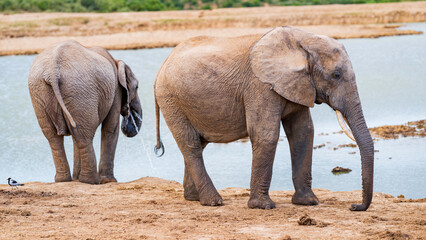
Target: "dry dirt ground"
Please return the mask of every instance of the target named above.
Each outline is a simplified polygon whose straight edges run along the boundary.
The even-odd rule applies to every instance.
[[[272,191],[271,196],[278,208],[271,210],[248,209],[247,204],[250,190],[241,188],[229,188],[219,191],[224,200],[224,206],[216,207],[201,206],[198,202],[184,201],[182,185],[176,182],[147,177],[127,183],[112,183],[104,185],[90,185],[77,182],[59,183],[44,183],[32,182],[14,191],[7,185],[0,185],[0,239],[426,239],[426,199],[412,200],[375,192],[371,207],[365,212],[352,212],[348,209],[351,203],[358,203],[361,199],[361,191],[343,192],[334,192],[322,189],[314,189],[320,200],[320,206],[299,206],[291,204],[292,191]]]
[[[126,13],[110,13],[106,14],[92,13],[31,13],[4,15],[0,13],[0,55],[23,54],[37,53],[52,44],[69,39],[74,39],[88,46],[98,45],[110,49],[123,49],[165,47],[173,47],[187,38],[200,35],[229,36],[264,33],[276,26],[289,25],[297,26],[308,31],[337,38],[363,38],[409,34],[419,34],[420,32],[409,30],[397,30],[395,23],[422,22],[426,21],[426,1],[413,2],[376,4],[273,7],[222,9],[195,11],[134,12]]]

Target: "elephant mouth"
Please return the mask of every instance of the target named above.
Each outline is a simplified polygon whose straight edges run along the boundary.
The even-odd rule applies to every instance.
[[[338,121],[340,126],[346,135],[352,140],[356,142],[356,141],[353,135],[351,130],[349,129],[347,120],[346,119],[340,111],[336,110],[336,114],[337,118]]]
[[[131,109],[128,116],[123,117],[121,128],[124,135],[128,137],[133,137],[137,135],[141,127],[142,121],[142,114],[138,114],[138,112],[132,109]]]

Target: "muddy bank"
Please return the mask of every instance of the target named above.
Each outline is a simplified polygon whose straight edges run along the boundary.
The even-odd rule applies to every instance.
[[[62,183],[29,183],[12,192],[8,185],[0,185],[0,225],[5,226],[0,233],[0,239],[37,239],[41,238],[54,239],[226,239],[327,239],[334,238],[357,239],[422,239],[426,234],[424,214],[426,210],[426,199],[411,200],[403,198],[395,198],[387,194],[375,193],[372,204],[367,212],[352,212],[348,210],[350,204],[361,202],[361,191],[343,192],[334,192],[323,189],[314,190],[320,200],[320,205],[307,207],[290,204],[293,191],[272,191],[271,196],[277,205],[277,209],[269,210],[248,209],[247,204],[249,193],[248,189],[238,188],[227,188],[219,191],[224,200],[224,207],[203,207],[197,202],[190,202],[183,199],[183,186],[177,182],[148,177],[127,183],[114,183],[103,185],[89,185],[76,182]]]
[[[37,13],[6,15],[0,15],[0,55],[23,54],[37,53],[54,43],[70,39],[74,39],[88,46],[98,45],[111,49],[132,49],[139,48],[172,47],[190,37],[201,35],[230,36],[264,33],[273,27],[285,25],[293,25],[315,33],[327,35],[336,38],[366,38],[410,34],[421,34],[417,31],[396,29],[401,25],[390,25],[395,23],[416,22],[426,21],[426,2],[407,2],[399,3],[348,5],[304,6],[296,7],[274,7],[223,9],[218,9],[207,11],[176,11],[154,12],[110,13],[105,14],[93,13]]]
[[[408,122],[404,124],[398,125],[386,125],[377,127],[369,128],[369,130],[375,142],[382,140],[392,139],[396,139],[404,137],[419,137],[421,138],[426,137],[426,119],[424,120],[420,120]],[[352,148],[356,151],[358,147],[356,143],[352,142],[353,143],[341,144],[332,148],[335,151],[344,148]],[[313,150],[320,149],[332,145],[331,142],[327,142],[313,146]],[[344,134],[343,130],[342,131],[334,132],[331,134]],[[330,135],[327,133],[320,133],[319,136],[326,135]],[[357,154],[354,150],[353,152],[349,152],[349,154]],[[377,152],[379,150],[374,150]]]
[[[426,137],[426,118],[425,120],[421,120],[409,122],[403,125],[391,125],[376,127],[374,128],[370,128],[370,131],[374,137],[385,139],[396,139],[400,137]]]

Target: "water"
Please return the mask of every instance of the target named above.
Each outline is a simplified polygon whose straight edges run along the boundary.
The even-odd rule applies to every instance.
[[[388,124],[399,124],[413,120],[426,119],[426,67],[426,35],[414,35],[371,39],[357,39],[341,40],[347,50],[352,61],[357,78],[359,91],[367,123],[370,127]],[[54,180],[55,170],[49,146],[38,125],[31,103],[27,86],[28,73],[35,56],[12,56],[0,57],[0,183],[5,183],[9,176],[23,182],[34,181],[50,182]],[[130,65],[140,82],[139,94],[141,98],[144,114],[144,120],[140,134],[132,139],[120,134],[115,161],[115,176],[120,181],[131,181],[147,175],[182,182],[184,169],[183,158],[175,142],[163,119],[161,121],[161,134],[167,153],[161,158],[156,158],[153,152],[155,141],[155,120],[153,99],[153,82],[159,68],[172,49],[162,49],[110,51],[116,59],[121,59]],[[336,191],[361,190],[360,156],[357,148],[343,148],[336,151],[331,150],[338,145],[352,142],[344,134],[331,134],[340,130],[333,111],[327,106],[316,105],[312,110],[316,133],[314,145],[326,143],[326,147],[314,150],[313,169],[313,187],[330,189]],[[389,193],[395,195],[403,194],[410,198],[426,198],[426,160],[426,138],[405,138],[397,140],[381,140],[375,143],[375,148],[380,151],[375,154],[375,191]],[[229,187],[249,187],[251,168],[251,143],[235,142],[228,144],[209,144],[204,152],[206,167],[217,189]],[[282,140],[278,144],[271,187],[272,190],[293,190],[291,175],[289,148],[282,131]],[[330,173],[335,166],[350,167],[353,171],[349,174],[335,176]],[[66,136],[65,143],[69,161],[72,167],[72,139]],[[407,28],[426,32],[426,23],[416,23],[407,25]],[[99,159],[100,141],[99,130],[94,143],[96,154]]]

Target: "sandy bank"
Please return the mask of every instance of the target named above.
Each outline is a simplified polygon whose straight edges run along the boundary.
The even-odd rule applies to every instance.
[[[410,30],[398,30],[393,23],[421,22],[426,21],[426,2],[407,2],[405,3],[369,4],[357,5],[332,5],[316,6],[219,9],[207,11],[176,11],[152,12],[110,13],[106,14],[90,13],[36,13],[5,15],[0,15],[0,55],[23,54],[37,53],[52,44],[68,39],[74,39],[88,46],[98,45],[111,49],[131,49],[138,48],[171,47],[190,37],[201,35],[228,36],[233,36],[258,33],[264,33],[274,27],[284,25],[293,25],[315,33],[327,35],[336,38],[368,38],[407,34],[419,34],[419,32]]]
[[[361,201],[361,191],[343,192],[334,192],[323,189],[314,190],[320,200],[320,205],[307,207],[290,204],[293,191],[272,191],[271,195],[278,207],[273,210],[248,209],[247,204],[249,193],[248,189],[238,188],[228,188],[219,191],[224,200],[224,207],[205,207],[196,202],[185,201],[183,197],[183,187],[179,183],[155,178],[142,178],[128,183],[114,183],[103,185],[88,185],[77,182],[61,183],[28,183],[24,186],[12,191],[8,185],[0,185],[0,239],[7,239],[192,239],[351,239],[423,239],[426,234],[424,214],[426,210],[426,199],[410,200],[375,192],[372,205],[367,212],[352,212],[348,210],[349,205]],[[311,225],[299,225],[298,220],[305,215],[310,217],[303,222]]]

